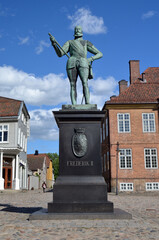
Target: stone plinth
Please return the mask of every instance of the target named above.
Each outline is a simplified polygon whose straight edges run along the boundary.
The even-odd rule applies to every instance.
[[[102,174],[101,147],[101,136],[100,138],[101,120],[105,117],[105,112],[98,110],[93,105],[93,108],[85,110],[74,109],[62,110],[53,112],[59,129],[59,145],[60,167],[60,174],[55,183],[53,191],[53,202],[48,204],[48,213],[90,213],[113,212],[113,203],[107,201],[107,186]]]

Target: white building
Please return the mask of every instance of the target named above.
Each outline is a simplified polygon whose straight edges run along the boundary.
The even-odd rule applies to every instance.
[[[27,189],[27,138],[30,133],[29,121],[30,117],[24,102],[22,101],[1,97],[0,98],[0,190],[7,189],[13,189],[17,190],[22,189]]]

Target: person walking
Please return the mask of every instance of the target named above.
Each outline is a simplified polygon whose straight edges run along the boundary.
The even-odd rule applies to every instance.
[[[46,189],[46,184],[44,180],[42,186],[43,190],[43,193],[45,193]]]

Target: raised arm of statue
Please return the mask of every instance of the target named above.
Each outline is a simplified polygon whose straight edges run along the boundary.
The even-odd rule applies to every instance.
[[[50,34],[50,40],[52,44],[52,46],[53,46],[58,57],[62,57],[63,55],[67,55],[67,57],[70,57],[66,54],[69,52],[69,41],[66,42],[63,46],[63,47],[60,46],[54,37]]]

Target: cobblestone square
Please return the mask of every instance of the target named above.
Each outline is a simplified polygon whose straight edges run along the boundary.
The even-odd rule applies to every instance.
[[[108,196],[108,200],[113,202],[115,208],[119,208],[132,214],[132,220],[59,220],[42,221],[40,220],[28,221],[28,218],[31,213],[40,209],[41,208],[47,208],[47,203],[52,201],[52,192],[42,193],[42,190],[38,190],[34,191],[22,191],[18,192],[14,191],[6,191],[0,192],[0,239],[7,240],[36,239],[36,240],[40,239],[47,240],[45,239],[64,240],[81,240],[85,239],[96,240],[100,239],[121,240],[159,240],[159,193],[129,194],[121,193],[117,196],[111,192]]]

